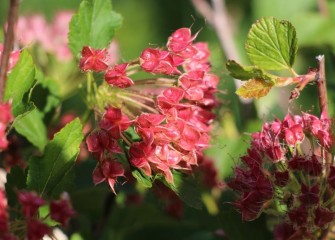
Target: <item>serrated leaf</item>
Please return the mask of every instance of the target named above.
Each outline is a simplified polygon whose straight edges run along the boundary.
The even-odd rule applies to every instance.
[[[152,187],[152,183],[151,179],[147,176],[141,173],[139,169],[138,171],[137,169],[132,171],[132,175],[136,178],[137,181],[145,187],[147,188],[151,188]]]
[[[261,80],[253,79],[252,79],[248,81],[237,90],[236,93],[240,96],[246,98],[255,98],[257,99],[264,96],[268,94],[268,93],[271,89],[273,85],[273,83],[268,83]]]
[[[203,205],[202,202],[201,196],[201,192],[195,180],[192,176],[185,176],[181,173],[174,171],[173,172],[174,183],[170,184],[165,181],[164,180],[165,185],[166,185],[172,190],[189,206],[197,209],[201,209]]]
[[[78,119],[75,119],[64,127],[61,131],[57,133],[51,141],[47,145],[43,156],[39,157],[32,157],[29,161],[29,168],[27,182],[28,189],[34,190],[43,195],[49,196],[53,195],[56,188],[69,173],[74,165],[78,155],[80,144],[83,138],[82,125]]]
[[[44,148],[48,141],[46,128],[43,122],[43,117],[42,113],[39,112],[37,108],[34,108],[34,109],[26,113],[19,115],[15,120],[13,124],[13,126],[18,133],[23,136],[31,143],[35,146],[42,152],[43,152]]]
[[[121,15],[113,11],[112,10],[112,6],[110,0],[84,0],[80,5],[78,13],[73,16],[70,23],[69,40],[69,47],[74,55],[77,56],[82,49],[82,47],[88,45],[94,48],[104,48],[108,46],[112,39],[114,35],[115,30],[119,28],[122,23],[122,19]]]
[[[23,50],[20,55],[20,59],[13,69],[9,75],[6,83],[5,96],[5,101],[12,100],[12,113],[17,116],[25,111],[26,103],[24,99],[24,95],[28,93],[33,86],[35,81],[35,68],[32,57],[27,50]]]
[[[235,61],[233,60],[229,60],[226,64],[226,66],[232,77],[241,80],[246,80],[255,79],[262,80],[275,83],[276,81],[276,77],[263,71],[263,70],[255,66],[243,66],[239,64]]]
[[[297,41],[295,29],[289,21],[279,21],[278,19],[271,17],[266,18],[262,18],[254,24],[252,26],[248,34],[246,45],[246,51],[252,63],[266,70],[279,70],[291,68],[294,62],[297,49]]]

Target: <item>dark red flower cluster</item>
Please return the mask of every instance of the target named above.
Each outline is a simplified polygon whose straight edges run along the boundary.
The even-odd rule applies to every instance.
[[[123,164],[117,162],[114,154],[123,152],[120,147],[120,139],[129,146],[129,164],[141,170],[145,175],[162,174],[168,183],[173,183],[173,177],[172,170],[179,170],[185,172],[191,172],[193,166],[198,166],[198,157],[202,157],[204,148],[208,146],[210,138],[209,133],[212,121],[215,117],[211,110],[218,104],[215,96],[219,79],[216,75],[210,73],[211,67],[208,59],[210,54],[206,43],[192,43],[198,34],[192,36],[190,28],[180,28],[169,37],[166,49],[154,48],[147,48],[141,54],[138,60],[111,66],[106,71],[105,67],[97,69],[89,66],[98,61],[106,61],[105,56],[94,54],[104,50],[91,50],[91,58],[87,58],[85,47],[84,48],[81,62],[86,63],[87,68],[80,67],[84,70],[105,71],[105,81],[110,87],[110,93],[106,95],[106,88],[102,88],[101,92],[109,97],[105,104],[105,112],[100,123],[100,128],[92,132],[87,138],[88,149],[99,161],[97,168],[94,173],[95,184],[106,180],[114,191],[114,184],[118,176],[124,176]],[[149,79],[131,80],[130,75],[141,70],[153,74],[167,75],[166,78],[155,76]],[[124,132],[131,126],[137,134],[135,141]],[[212,172],[216,171],[213,167]]]
[[[26,220],[26,232],[28,240],[38,240],[43,238],[43,236],[51,234],[52,230],[47,224],[42,222],[39,218],[38,212],[39,208],[48,203],[34,192],[18,192],[18,199],[22,207],[22,211],[24,216]],[[63,193],[60,199],[55,201],[50,201],[50,218],[58,222],[64,226],[66,226],[69,220],[75,213],[71,206],[69,197],[67,193]]]
[[[18,193],[18,200],[22,207],[22,213],[24,217],[25,221],[26,236],[28,240],[38,240],[42,239],[46,235],[50,235],[52,232],[52,228],[45,223],[39,217],[39,208],[48,203],[34,192],[22,191]],[[58,222],[64,226],[67,225],[69,220],[75,213],[71,206],[69,198],[67,194],[63,193],[60,199],[50,202],[50,218]],[[0,189],[0,239],[17,239],[11,232],[12,229],[9,228],[9,217],[7,204],[7,200],[5,196],[5,192]],[[13,233],[15,233],[16,229],[13,229]]]
[[[13,116],[11,112],[11,103],[4,103],[0,104],[0,152],[6,149],[7,149],[9,143],[8,142],[6,134],[6,130],[9,123],[13,121]]]
[[[296,116],[287,115],[282,122],[277,119],[273,122],[266,122],[263,126],[262,131],[252,134],[251,146],[248,150],[248,154],[240,158],[246,167],[236,167],[234,171],[235,177],[227,184],[233,189],[241,193],[241,198],[233,204],[242,212],[242,219],[248,221],[257,218],[266,207],[279,206],[286,210],[285,223],[278,226],[275,231],[275,239],[287,239],[292,235],[306,236],[327,226],[335,217],[330,200],[335,191],[335,167],[323,164],[333,144],[331,128],[332,121],[323,113],[320,118],[310,114],[304,113]]]

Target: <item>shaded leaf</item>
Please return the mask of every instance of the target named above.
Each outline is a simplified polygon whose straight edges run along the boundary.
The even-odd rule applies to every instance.
[[[76,56],[82,49],[82,47],[88,45],[94,48],[104,48],[108,46],[112,39],[114,35],[115,30],[119,28],[122,23],[122,19],[121,15],[113,11],[112,10],[112,6],[110,1],[106,0],[84,0],[80,5],[78,13],[73,16],[70,23],[69,40],[69,46],[72,52]]]
[[[27,101],[26,101],[24,97],[29,91],[33,87],[35,80],[35,68],[32,57],[27,50],[23,50],[20,55],[20,59],[13,69],[9,75],[6,83],[5,96],[5,101],[12,100],[12,112],[14,116],[17,116],[25,111]]]
[[[142,174],[140,170],[137,169],[132,171],[132,175],[136,178],[137,181],[145,187],[147,188],[151,188],[152,186],[152,182],[150,178],[151,177],[145,176],[147,175]]]
[[[165,185],[166,185],[172,190],[189,206],[197,209],[201,209],[203,205],[202,203],[201,196],[201,190],[199,189],[199,185],[200,184],[196,183],[196,179],[191,176],[184,176],[183,174],[176,171],[173,171],[174,184],[170,184],[165,181],[164,180]]]
[[[245,80],[256,79],[260,80],[269,81],[275,83],[276,79],[276,77],[263,71],[263,70],[255,66],[243,66],[239,64],[233,60],[229,60],[226,64],[226,66],[232,77],[241,80]]]
[[[13,124],[13,125],[15,129],[19,134],[23,136],[31,143],[35,146],[41,151],[43,151],[45,146],[46,145],[48,141],[46,128],[43,122],[43,116],[36,107],[34,109],[24,114],[19,115],[15,120]]]
[[[273,85],[273,83],[267,83],[261,80],[253,79],[252,79],[248,81],[237,90],[236,93],[240,96],[246,98],[255,98],[257,99],[264,96],[268,94]]]
[[[294,62],[297,49],[297,41],[295,29],[289,21],[279,21],[278,19],[271,17],[267,18],[262,18],[253,24],[248,34],[246,45],[247,53],[252,63],[266,70],[278,70],[291,68]]]
[[[40,157],[32,157],[29,162],[29,168],[27,182],[28,188],[36,191],[42,195],[50,196],[54,194],[54,191],[64,178],[66,178],[74,165],[78,155],[80,144],[83,138],[82,125],[77,118],[65,126],[62,130],[55,135],[53,140],[48,143],[45,149],[44,155]]]

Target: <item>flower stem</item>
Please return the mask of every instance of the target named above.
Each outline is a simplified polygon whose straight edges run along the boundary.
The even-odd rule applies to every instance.
[[[17,20],[19,7],[19,0],[10,0],[10,4],[9,9],[7,20],[8,25],[7,26],[7,31],[5,31],[5,36],[3,52],[2,54],[0,68],[0,103],[5,100],[4,99],[5,84],[7,76],[7,71],[9,63],[10,54],[13,48],[14,44],[14,28]]]

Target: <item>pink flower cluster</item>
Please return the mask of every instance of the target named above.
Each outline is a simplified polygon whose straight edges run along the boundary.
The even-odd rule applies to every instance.
[[[52,231],[51,227],[41,221],[38,216],[38,212],[40,207],[47,204],[45,200],[40,197],[34,192],[20,191],[22,192],[18,192],[18,200],[22,207],[22,213],[25,219],[25,223],[26,235],[27,239],[32,240],[37,240],[42,239],[46,235],[50,235]],[[67,194],[63,193],[59,200],[51,201],[49,206],[50,208],[50,218],[53,220],[58,222],[64,226],[67,225],[69,220],[75,213],[71,206],[69,198]],[[7,206],[7,201],[5,196],[4,191],[0,190],[0,239],[17,239],[10,233],[9,224],[9,216]],[[13,234],[15,231],[13,229]]]
[[[9,143],[8,142],[6,134],[6,130],[9,123],[13,121],[13,116],[11,112],[11,104],[9,103],[0,103],[0,152],[7,149]]]
[[[296,116],[287,115],[282,122],[277,119],[273,122],[266,122],[263,126],[262,131],[252,134],[252,142],[247,155],[240,157],[245,167],[236,167],[234,171],[234,177],[227,185],[233,189],[241,193],[241,197],[233,204],[241,211],[243,220],[249,221],[258,217],[263,210],[271,206],[271,202],[279,204],[287,210],[284,219],[285,223],[278,226],[275,232],[275,239],[289,239],[291,235],[299,233],[301,238],[327,226],[335,218],[335,213],[327,202],[335,190],[335,167],[323,164],[333,144],[331,128],[332,121],[322,113],[320,118],[310,114],[304,113]]]
[[[210,139],[209,132],[211,128],[210,124],[215,117],[211,110],[217,105],[216,95],[219,78],[210,72],[209,51],[206,43],[193,43],[197,33],[193,37],[189,28],[180,28],[169,37],[166,49],[154,48],[147,48],[140,55],[139,59],[125,63],[109,66],[107,62],[108,58],[105,50],[95,50],[87,46],[83,48],[80,68],[84,71],[97,71],[104,72],[105,81],[117,95],[117,99],[123,102],[116,102],[107,107],[100,124],[100,128],[90,134],[87,138],[88,150],[93,153],[99,161],[98,166],[94,173],[94,179],[96,183],[106,180],[114,191],[114,186],[117,177],[124,175],[123,165],[117,161],[113,154],[123,152],[119,145],[121,139],[129,146],[128,159],[131,166],[142,170],[144,174],[151,177],[155,174],[162,174],[168,183],[173,183],[172,169],[190,173],[193,166],[198,166],[198,158],[203,156],[202,150],[207,147]],[[141,80],[134,80],[130,78],[131,73],[140,71],[140,69],[152,74],[166,75],[170,78],[157,77]],[[125,132],[129,127],[133,127],[138,136],[134,143]]]
[[[41,15],[25,16],[21,16],[18,20],[16,31],[16,37],[19,42],[22,46],[25,46],[36,43],[40,44],[46,51],[56,55],[59,60],[67,60],[72,57],[71,53],[68,47],[68,27],[73,13],[68,11],[62,11],[57,13],[51,23],[48,23],[45,18]]]

